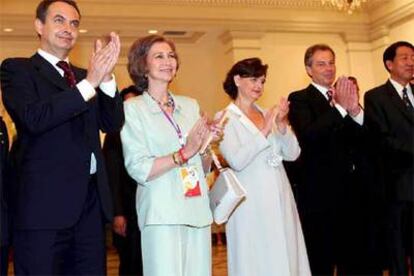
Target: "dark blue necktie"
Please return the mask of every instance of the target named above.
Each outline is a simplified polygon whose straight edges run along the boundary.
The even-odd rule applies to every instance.
[[[402,98],[405,105],[408,110],[413,111],[414,111],[414,109],[411,102],[410,101],[407,93],[407,89],[405,86],[402,91]]]

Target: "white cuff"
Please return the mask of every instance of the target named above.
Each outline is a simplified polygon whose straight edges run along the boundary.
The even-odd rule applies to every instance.
[[[114,74],[112,74],[112,79],[109,81],[105,82],[101,82],[101,85],[100,83],[99,87],[102,91],[104,93],[108,96],[112,98],[116,97],[115,96],[116,90],[116,83]]]
[[[363,125],[364,115],[362,108],[360,111],[355,117],[351,116],[350,117],[356,122],[360,125]]]
[[[76,86],[80,92],[85,101],[88,101],[95,96],[96,92],[93,86],[85,79],[81,80]]]
[[[339,111],[343,118],[347,115],[347,111],[340,105],[336,103],[335,106],[338,111]]]

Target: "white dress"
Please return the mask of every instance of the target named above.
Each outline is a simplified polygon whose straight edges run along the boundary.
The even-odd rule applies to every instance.
[[[281,160],[294,160],[300,155],[300,149],[295,135],[289,130],[283,135],[275,130],[266,138],[250,120],[242,112],[236,105],[231,104],[227,107],[228,113],[228,120],[225,126],[223,140],[220,144],[220,150],[224,157],[235,172],[239,180],[248,193],[245,199],[235,210],[226,226],[228,253],[228,276],[306,276],[311,275],[306,249],[300,222],[290,184]]]

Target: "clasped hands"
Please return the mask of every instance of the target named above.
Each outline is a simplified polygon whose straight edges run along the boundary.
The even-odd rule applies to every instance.
[[[359,103],[359,100],[357,88],[355,84],[345,76],[342,76],[338,78],[335,86],[332,90],[332,104],[338,104],[346,110],[350,116],[354,117],[358,115],[361,110]]]
[[[272,107],[265,113],[264,118],[264,125],[261,131],[266,137],[271,133],[274,124],[276,124],[277,128],[280,133],[285,134],[288,124],[289,102],[286,98],[282,97],[280,98],[279,104]]]
[[[115,33],[111,32],[108,37],[109,42],[105,45],[101,38],[95,41],[95,45],[90,59],[86,78],[89,83],[95,88],[99,86],[101,82],[106,82],[112,80],[112,73],[117,62],[121,49],[119,36]]]

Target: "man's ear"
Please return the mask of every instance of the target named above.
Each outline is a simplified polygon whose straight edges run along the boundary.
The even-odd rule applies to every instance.
[[[312,71],[311,67],[306,65],[305,68],[308,75],[308,76],[312,78]]]
[[[388,70],[389,71],[391,71],[393,67],[393,61],[389,60],[385,60],[387,61],[385,63]]]
[[[34,22],[34,26],[36,31],[39,36],[41,36],[43,32],[43,27],[44,25],[40,19],[36,18]]]

